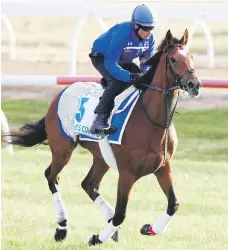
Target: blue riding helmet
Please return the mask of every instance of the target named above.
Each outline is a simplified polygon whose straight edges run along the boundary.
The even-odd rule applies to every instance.
[[[142,4],[143,5],[138,5],[134,10],[132,14],[132,16],[131,21],[137,24],[147,27],[151,27],[156,25],[156,16],[155,12],[152,12],[146,5]]]

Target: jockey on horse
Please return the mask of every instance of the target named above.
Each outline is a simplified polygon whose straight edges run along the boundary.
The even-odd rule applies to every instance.
[[[150,67],[141,65],[141,70],[136,64],[132,62],[134,58],[139,58],[141,64],[155,53],[155,42],[154,35],[151,33],[155,26],[156,22],[155,13],[150,10],[146,5],[143,4],[136,7],[133,11],[131,21],[124,22],[117,24],[101,35],[95,40],[92,47],[92,51],[89,55],[93,65],[105,79],[106,87],[98,105],[94,111],[97,115],[90,129],[90,133],[97,134],[109,128],[108,119],[114,104],[115,97],[132,84],[141,76],[143,72],[148,70]]]

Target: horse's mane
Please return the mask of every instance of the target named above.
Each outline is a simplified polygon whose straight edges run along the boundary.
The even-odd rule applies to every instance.
[[[171,45],[167,46],[166,38],[163,38],[160,44],[158,45],[156,53],[151,57],[145,61],[142,65],[146,65],[150,66],[150,68],[142,77],[138,79],[138,82],[143,82],[143,84],[148,85],[150,84],[153,78],[156,71],[156,69],[160,60],[162,53]],[[177,38],[173,37],[173,44],[180,44],[181,42]]]
[[[159,54],[161,57],[162,52],[168,49],[166,48],[171,46],[169,45],[168,47],[167,44],[166,40],[164,37],[161,42],[158,46],[157,48],[157,52],[151,57],[144,62],[143,65],[149,65],[154,66],[153,64],[156,62],[158,61],[154,59],[157,58]],[[180,40],[176,39],[178,38],[173,37],[173,41],[172,45],[175,44],[180,44]]]
[[[160,44],[157,49],[158,53],[159,51],[163,51],[167,49],[167,44],[166,40],[167,39],[163,38]],[[177,39],[178,38],[173,37],[173,41],[172,45],[177,44],[181,44],[181,40]],[[169,48],[170,46],[171,45],[168,46]]]

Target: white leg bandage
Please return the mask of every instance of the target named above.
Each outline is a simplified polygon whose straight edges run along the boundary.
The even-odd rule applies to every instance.
[[[59,223],[66,219],[67,219],[67,214],[64,206],[63,203],[61,196],[62,195],[58,192],[57,192],[52,195],[54,205],[56,212],[56,216],[58,224]]]
[[[110,221],[110,223],[100,232],[98,237],[100,241],[104,242],[109,240],[117,229],[118,229],[118,226],[114,226],[112,223],[112,221]]]
[[[114,210],[112,206],[111,206],[101,195],[97,197],[94,202],[98,209],[100,210],[104,217],[106,221],[107,221],[112,218],[113,218],[114,214]]]
[[[152,230],[155,234],[159,234],[160,233],[165,232],[165,231],[167,228],[172,218],[172,216],[169,216],[166,212],[165,214],[159,217],[152,226]]]

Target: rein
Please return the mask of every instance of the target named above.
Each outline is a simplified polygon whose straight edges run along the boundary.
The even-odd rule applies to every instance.
[[[169,88],[173,90],[166,91],[169,89],[160,89],[160,90],[156,88],[156,89],[154,88],[152,89],[153,86],[152,86],[148,88],[155,90],[163,92],[164,96],[165,94],[166,110],[166,120],[165,125],[162,125],[156,122],[152,119],[151,118],[149,114],[143,101],[143,93],[141,94],[140,95],[141,102],[143,106],[144,110],[144,112],[146,115],[146,116],[151,123],[161,128],[169,128],[171,126],[173,117],[176,109],[177,104],[179,97],[179,91],[176,100],[176,102],[173,109],[170,113],[171,114],[167,114],[168,112],[169,107],[169,103],[172,103],[172,100],[170,101],[168,102],[167,100],[170,96],[171,98],[169,99],[173,99],[174,97],[174,95],[169,93],[171,92],[169,91],[173,91],[179,88],[173,88],[175,89]]]
[[[162,125],[153,120],[150,116],[145,105],[143,100],[143,96],[144,92],[141,92],[140,96],[141,102],[143,106],[144,112],[150,123],[161,128],[165,129],[165,147],[163,164],[162,165],[166,162],[167,158],[168,138],[168,128],[171,126],[173,118],[176,108],[179,97],[179,90],[177,95],[173,95],[175,94],[173,92],[178,89],[183,89],[185,92],[187,89],[187,85],[182,83],[181,81],[183,77],[187,74],[193,74],[195,70],[192,68],[188,70],[181,76],[175,73],[174,69],[173,69],[169,59],[168,56],[169,52],[175,47],[183,47],[180,45],[171,45],[167,50],[165,58],[166,62],[166,79],[168,83],[170,83],[167,74],[168,70],[170,70],[170,72],[174,78],[175,80],[175,85],[169,88],[162,88],[155,86],[151,84],[150,85],[142,84],[146,88],[154,91],[158,91],[164,94],[166,111],[166,116],[165,123],[166,124]],[[176,99],[175,103],[172,108],[173,100],[175,96],[177,96]]]

